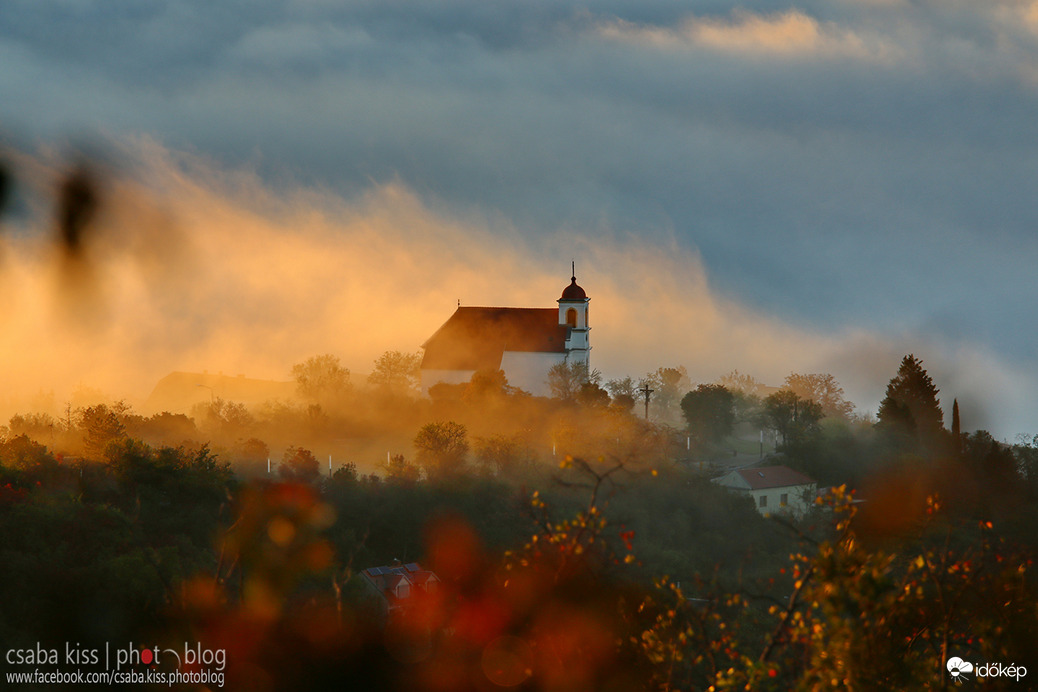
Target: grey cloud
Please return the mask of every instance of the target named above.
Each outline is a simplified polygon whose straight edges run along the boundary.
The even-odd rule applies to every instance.
[[[1038,172],[1038,40],[1012,3],[932,3],[800,2],[795,9],[834,31],[882,39],[895,49],[887,61],[865,61],[848,54],[768,59],[689,45],[678,50],[607,40],[596,27],[617,21],[674,30],[690,17],[732,20],[730,2],[606,2],[593,5],[539,1],[288,2],[18,2],[5,3],[0,33],[0,126],[35,141],[93,130],[114,135],[149,133],[178,148],[206,152],[230,165],[254,165],[272,181],[284,176],[358,195],[374,181],[401,180],[429,200],[452,208],[502,215],[530,237],[547,237],[562,228],[592,236],[634,234],[700,251],[714,285],[743,302],[816,329],[870,328],[976,343],[1011,358],[1027,357],[1037,335],[1021,297],[1033,294],[1038,204],[1031,188]],[[741,7],[764,16],[790,11],[790,4],[760,0]]]

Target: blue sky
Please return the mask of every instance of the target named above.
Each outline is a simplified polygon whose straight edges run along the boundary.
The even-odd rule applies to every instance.
[[[1038,431],[1033,269],[1038,259],[1038,195],[1038,4],[1021,1],[828,0],[824,2],[720,2],[378,1],[267,0],[246,2],[90,0],[6,0],[0,19],[0,134],[14,150],[36,152],[74,142],[150,137],[170,150],[201,155],[223,170],[253,170],[271,192],[304,186],[354,200],[383,185],[402,185],[428,209],[521,241],[535,259],[562,234],[585,242],[640,243],[694,259],[717,297],[818,339],[842,342],[816,359],[790,357],[790,371],[833,371],[863,408],[872,408],[903,353],[913,350],[931,366],[939,384],[1001,436]],[[660,350],[704,379],[733,367],[754,373],[755,361],[695,365],[698,353],[666,344]],[[608,359],[611,374],[652,366],[651,360]],[[782,379],[775,365],[759,365],[761,379]],[[630,275],[681,268],[630,266]]]

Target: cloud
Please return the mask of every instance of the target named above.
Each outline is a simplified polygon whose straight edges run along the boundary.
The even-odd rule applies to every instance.
[[[499,217],[457,213],[395,181],[375,185],[353,199],[303,184],[276,190],[248,169],[227,169],[197,156],[169,150],[149,138],[118,143],[120,174],[112,180],[100,230],[89,249],[91,279],[69,296],[63,264],[46,243],[47,219],[37,219],[6,241],[0,273],[8,316],[0,341],[9,411],[17,410],[40,391],[54,391],[58,405],[80,384],[140,402],[159,378],[174,370],[223,372],[287,380],[291,365],[317,353],[334,353],[352,370],[364,373],[384,350],[415,351],[452,313],[458,300],[467,305],[552,306],[568,279],[569,258],[576,259],[578,278],[591,297],[593,364],[608,376],[639,375],[661,366],[684,364],[695,382],[711,381],[734,367],[776,384],[790,372],[832,371],[862,408],[873,408],[907,347],[931,360],[935,377],[976,410],[998,410],[1003,403],[1019,404],[1030,378],[977,349],[949,350],[916,335],[893,340],[873,332],[822,333],[755,310],[713,288],[699,255],[674,245],[638,239],[592,238],[567,232],[531,240]],[[33,159],[20,167],[41,181],[57,172],[54,163]]]
[[[610,39],[665,48],[703,48],[716,51],[761,57],[797,58],[806,56],[827,57],[841,56],[877,61],[890,61],[894,51],[888,43],[875,36],[864,36],[831,22],[821,22],[799,10],[793,9],[785,12],[767,15],[740,10],[734,11],[730,19],[691,16],[683,19],[676,28],[637,24],[621,19],[599,25],[598,33]]]
[[[360,27],[337,27],[327,23],[316,25],[301,23],[258,28],[244,36],[225,52],[224,59],[236,67],[282,71],[289,70],[319,71],[333,64],[347,62],[349,58],[373,46],[375,40]]]
[[[776,11],[774,3],[753,0],[734,13],[727,7],[654,0],[598,4],[593,15],[580,4],[474,0],[330,3],[263,0],[236,11],[199,0],[78,2],[72,10],[53,3],[11,0],[0,18],[0,120],[4,138],[30,150],[101,132],[117,137],[150,134],[179,151],[202,152],[215,162],[210,192],[232,208],[279,227],[257,199],[286,201],[302,190],[352,219],[396,189],[420,218],[438,218],[444,228],[466,227],[511,245],[532,271],[573,246],[655,248],[703,274],[724,315],[743,315],[743,332],[709,310],[674,313],[719,329],[672,333],[676,343],[651,340],[652,329],[635,329],[649,356],[616,364],[636,374],[650,360],[682,362],[711,379],[728,364],[712,357],[695,358],[684,345],[715,340],[740,355],[755,349],[763,378],[780,380],[787,372],[764,372],[768,362],[809,370],[824,356],[813,337],[800,357],[793,338],[768,361],[767,343],[751,340],[754,323],[765,323],[843,345],[858,330],[930,360],[968,345],[1011,374],[1034,369],[1033,343],[1038,333],[1026,304],[1038,255],[1038,205],[1032,190],[1038,138],[1035,37],[1026,20],[1031,4],[1013,1],[928,3],[803,0]],[[877,381],[904,353],[877,358]],[[469,293],[455,285],[441,299],[448,308]],[[138,260],[122,252],[128,278],[141,273]],[[675,282],[670,292],[698,295],[696,286]],[[532,303],[559,289],[547,278]],[[244,198],[230,180],[251,175]],[[176,320],[206,322],[166,307]],[[863,388],[858,403],[877,398],[875,389]],[[220,282],[203,262],[195,274]],[[232,370],[200,355],[191,362]],[[151,201],[179,209],[164,193]],[[644,41],[647,34],[663,37],[656,48]],[[168,212],[181,229],[184,211]],[[611,342],[601,322],[595,337]],[[183,154],[167,153],[180,169]]]

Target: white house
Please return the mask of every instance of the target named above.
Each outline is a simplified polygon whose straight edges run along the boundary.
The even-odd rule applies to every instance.
[[[810,508],[817,493],[817,482],[807,476],[785,466],[769,466],[734,470],[719,478],[714,479],[715,482],[734,491],[750,496],[759,512],[765,516],[775,513],[782,513],[797,517],[803,516]]]
[[[590,364],[588,305],[590,301],[585,292],[576,282],[574,270],[571,282],[563,291],[556,308],[458,307],[454,314],[423,344],[424,354],[421,366],[421,386],[424,393],[437,383],[458,384],[468,382],[477,370],[503,370],[509,384],[536,395],[548,395],[547,373],[551,367],[562,362]]]

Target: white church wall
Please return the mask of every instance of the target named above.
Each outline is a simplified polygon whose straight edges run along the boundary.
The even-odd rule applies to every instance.
[[[536,396],[547,396],[551,394],[547,382],[549,369],[554,365],[565,361],[565,353],[522,352],[505,351],[502,358],[501,368],[505,373],[510,385],[526,391]]]
[[[584,301],[559,301],[559,324],[568,324],[568,314],[570,310],[574,310],[576,314],[575,327],[578,329],[585,329],[588,325],[588,304]]]
[[[587,330],[574,329],[569,331],[569,336],[566,342],[566,348],[573,350],[581,350],[585,351],[589,350],[589,334]]]

